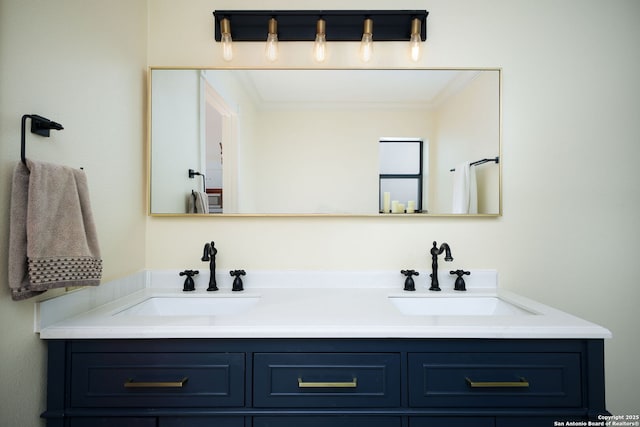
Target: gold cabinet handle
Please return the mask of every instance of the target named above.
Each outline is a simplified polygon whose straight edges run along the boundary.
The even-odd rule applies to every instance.
[[[530,386],[529,382],[524,378],[520,376],[520,381],[508,382],[484,382],[472,381],[469,377],[465,377],[468,385],[473,388],[526,388]]]
[[[298,387],[301,388],[357,388],[357,378],[353,378],[352,381],[342,382],[307,382],[302,379],[299,376],[298,381]]]
[[[123,384],[125,388],[182,388],[187,381],[188,381],[188,377],[184,377],[178,381],[170,382],[137,382],[132,379],[128,379]]]

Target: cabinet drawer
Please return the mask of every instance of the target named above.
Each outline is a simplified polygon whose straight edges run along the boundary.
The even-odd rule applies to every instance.
[[[553,417],[549,416],[537,417],[538,416],[502,417],[497,417],[496,420],[495,427],[551,427],[561,425],[570,425],[572,421],[574,426],[589,425],[585,422],[587,418],[576,418],[575,416],[560,414]]]
[[[156,427],[157,421],[155,417],[77,417],[75,418],[70,418],[68,422],[69,427]]]
[[[469,426],[478,427],[495,427],[494,418],[492,417],[479,417],[475,416],[457,417],[432,416],[430,417],[409,417],[409,427],[471,427]]]
[[[244,354],[197,353],[76,353],[72,355],[71,388],[71,405],[77,407],[187,407],[240,406],[244,404]]]
[[[402,423],[400,417],[381,416],[276,416],[272,417],[254,417],[253,423],[253,427],[325,427],[329,426],[334,427],[358,427],[362,426],[371,427],[401,427]]]
[[[504,407],[576,407],[581,405],[580,355],[576,353],[413,353],[409,355],[409,404],[415,407],[437,406],[444,407],[479,407],[483,406]]]
[[[159,418],[157,427],[245,427],[245,421],[243,417],[226,417],[222,416],[218,417],[213,417],[205,416],[207,417],[195,416],[187,417],[165,417]]]
[[[373,354],[355,353],[259,353],[254,355],[254,406],[259,407],[391,407],[400,405],[400,358],[398,353]]]

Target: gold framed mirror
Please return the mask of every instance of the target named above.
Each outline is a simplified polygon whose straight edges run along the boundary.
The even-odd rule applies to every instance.
[[[157,67],[149,69],[149,144],[148,148],[149,214],[163,216],[208,214],[207,216],[234,215],[385,215],[381,187],[381,141],[392,139],[422,140],[421,200],[413,202],[419,210],[396,212],[414,216],[459,215],[501,216],[501,70],[497,68],[458,69],[254,69]],[[466,195],[470,177],[463,175],[462,197],[472,198],[471,209],[463,211],[453,209],[461,188],[459,184],[461,167],[473,178],[473,191]],[[411,200],[397,200],[399,204],[408,205]],[[486,160],[474,166],[467,164]]]

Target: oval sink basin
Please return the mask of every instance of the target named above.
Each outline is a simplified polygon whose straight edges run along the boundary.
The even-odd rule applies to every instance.
[[[437,297],[388,297],[392,304],[404,315],[425,316],[500,316],[523,315],[530,315],[535,314],[530,312],[505,301],[497,297]]]
[[[255,305],[259,301],[259,297],[159,297],[151,297],[144,301],[117,313],[115,315],[138,316],[223,316],[240,314],[248,310]]]

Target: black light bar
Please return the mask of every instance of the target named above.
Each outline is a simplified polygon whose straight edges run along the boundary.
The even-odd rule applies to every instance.
[[[426,19],[429,13],[425,10],[376,10],[372,11],[352,10],[309,11],[305,10],[283,10],[245,11],[219,10],[213,12],[215,23],[215,41],[221,41],[221,20],[227,18],[230,23],[231,35],[234,42],[246,42],[264,41],[267,35],[268,21],[272,18],[277,19],[278,41],[314,41],[316,34],[316,24],[319,18],[326,21],[326,41],[360,41],[363,33],[363,24],[366,19],[373,19],[373,37],[376,42],[385,41],[409,41],[411,34],[411,22],[417,17],[421,22],[420,34],[422,42],[426,40]]]

